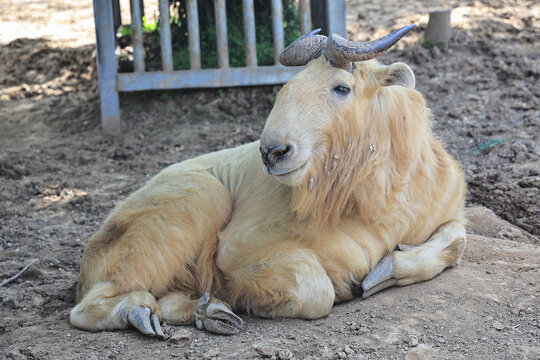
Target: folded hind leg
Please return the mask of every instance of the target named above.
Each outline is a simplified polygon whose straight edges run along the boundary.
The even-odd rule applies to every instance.
[[[160,307],[153,295],[145,291],[134,291],[118,295],[118,290],[111,282],[101,282],[94,285],[90,291],[84,296],[81,302],[71,310],[70,319],[72,325],[78,328],[90,331],[96,331],[112,329],[121,329],[126,328],[131,325],[146,335],[165,337],[159,324],[161,313]]]
[[[466,243],[466,235],[464,226],[460,222],[452,221],[441,226],[431,236],[428,241],[418,246],[398,245],[399,249],[381,260],[363,281],[363,297],[367,298],[377,292],[394,285],[403,286],[428,280],[442,272],[445,268],[453,266],[459,263]]]
[[[82,259],[77,299],[80,303],[71,311],[71,322],[76,327],[92,331],[124,328],[131,325],[148,335],[162,335],[159,323],[161,313],[159,305],[152,294],[158,297],[167,294],[174,285],[174,280],[179,280],[185,286],[201,292],[210,288],[213,280],[213,263],[218,231],[222,228],[230,216],[232,204],[228,190],[210,173],[186,171],[179,167],[170,167],[159,175],[148,185],[132,195],[110,215],[104,226],[90,239]]]
[[[230,278],[231,293],[238,294],[236,303],[244,307],[255,316],[267,318],[284,317],[293,318],[316,319],[327,316],[330,312],[335,299],[335,291],[331,280],[314,252],[307,249],[299,248],[296,243],[284,241],[258,250],[258,254],[254,252],[246,263],[229,274]]]
[[[243,325],[242,319],[235,315],[227,304],[212,297],[207,292],[199,299],[182,292],[174,292],[161,297],[158,302],[162,312],[162,320],[170,324],[177,325],[189,325],[194,324],[200,329],[205,329],[210,332],[227,335],[237,334]]]

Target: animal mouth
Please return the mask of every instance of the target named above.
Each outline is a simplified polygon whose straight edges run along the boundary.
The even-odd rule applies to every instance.
[[[274,176],[279,177],[292,174],[293,173],[301,169],[308,163],[309,159],[309,157],[306,161],[299,166],[295,168],[291,169],[287,169],[281,170],[277,169],[269,169],[265,164],[263,167],[265,174]]]

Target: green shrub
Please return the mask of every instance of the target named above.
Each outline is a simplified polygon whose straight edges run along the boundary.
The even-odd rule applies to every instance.
[[[143,33],[155,33],[158,29],[158,22],[156,21],[150,21],[148,20],[144,17],[142,17],[142,27]],[[118,28],[118,32],[119,32],[121,36],[127,36],[127,35],[131,36],[132,32],[131,27],[131,25],[123,25]]]
[[[201,56],[201,64],[203,68],[218,68],[217,47],[213,0],[199,0],[198,4]],[[258,65],[274,65],[274,50],[272,24],[271,7],[270,0],[254,0]],[[246,65],[244,40],[242,2],[238,0],[231,0],[226,3],[229,56],[230,67],[241,67]],[[190,69],[187,29],[187,16],[184,2],[169,0],[174,10],[170,16],[174,69]],[[301,35],[298,12],[294,0],[283,0],[284,36],[286,46]],[[159,41],[151,41],[157,45],[159,52]],[[155,32],[160,31],[157,27]]]

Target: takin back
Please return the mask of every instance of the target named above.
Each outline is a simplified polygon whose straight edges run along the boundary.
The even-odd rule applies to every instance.
[[[414,89],[415,79],[412,70],[404,63],[383,65],[372,59],[387,50],[411,29],[411,25],[375,41],[363,43],[350,42],[334,34],[328,37],[313,32],[298,39],[280,55],[282,65],[307,66],[283,87],[267,120],[260,141],[208,154],[170,166],[162,171],[145,186],[131,195],[109,215],[101,229],[89,240],[83,255],[77,292],[77,305],[72,309],[70,319],[73,326],[90,331],[121,329],[131,326],[148,335],[165,337],[159,323],[191,325],[216,333],[236,334],[244,323],[233,311],[246,311],[256,316],[314,319],[327,316],[334,304],[361,295],[365,298],[387,287],[407,285],[427,280],[459,262],[466,242],[463,211],[466,188],[463,174],[458,164],[445,150],[430,128],[431,115],[421,94]]]

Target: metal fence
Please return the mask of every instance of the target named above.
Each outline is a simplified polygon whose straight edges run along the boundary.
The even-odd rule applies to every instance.
[[[117,73],[117,66],[115,28],[115,18],[118,23],[119,5],[118,0],[93,0],[97,43],[97,59],[100,94],[102,127],[105,133],[115,135],[121,133],[120,110],[118,92],[160,89],[201,88],[279,84],[287,82],[301,67],[282,67],[277,60],[284,47],[283,16],[282,0],[271,0],[273,37],[274,41],[274,66],[257,66],[254,0],[242,0],[244,33],[246,56],[246,67],[230,68],[229,61],[225,0],[214,0],[218,57],[219,69],[201,69],[201,57],[197,0],[186,0],[190,65],[190,70],[177,71],[173,70],[173,58],[170,25],[169,21],[159,21],[162,70],[149,72],[145,71],[141,4],[140,0],[131,0],[131,20],[134,72],[128,73]],[[318,20],[326,29],[327,33],[337,33],[346,37],[345,20],[345,0],[299,0],[298,6],[302,34],[312,30],[312,13],[324,13],[322,19]],[[160,19],[169,19],[169,0],[159,0],[159,9]]]

